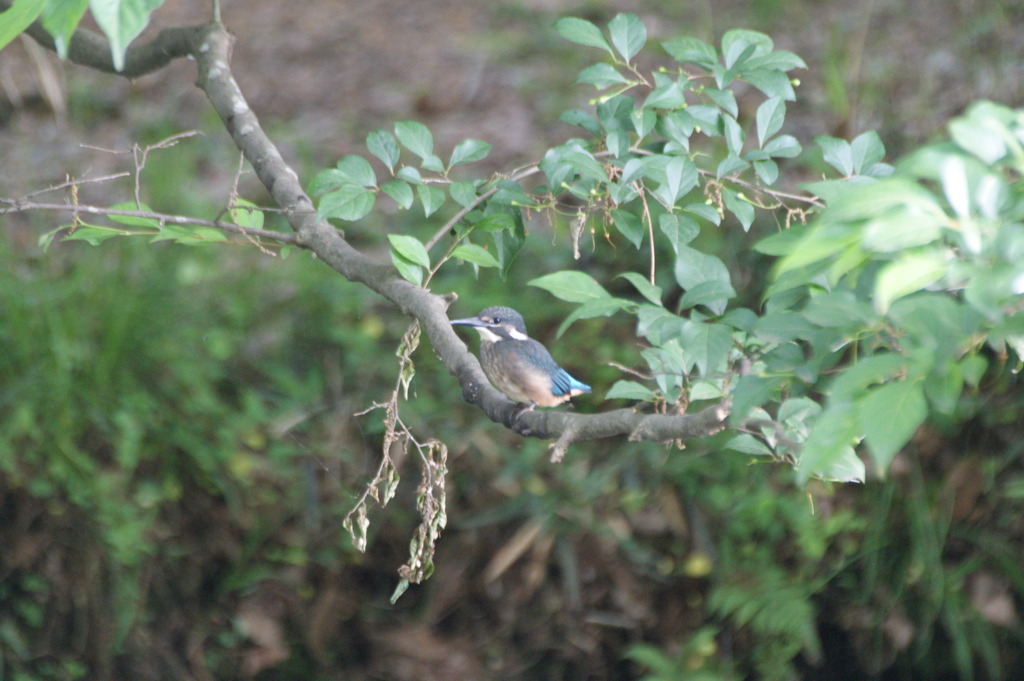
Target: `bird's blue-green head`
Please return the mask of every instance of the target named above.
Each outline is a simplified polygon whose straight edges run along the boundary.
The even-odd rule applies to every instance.
[[[483,340],[490,342],[497,342],[505,339],[524,340],[528,338],[524,321],[522,315],[510,308],[502,306],[493,306],[483,310],[475,317],[454,320],[450,321],[454,325],[464,325],[474,327],[480,334]]]

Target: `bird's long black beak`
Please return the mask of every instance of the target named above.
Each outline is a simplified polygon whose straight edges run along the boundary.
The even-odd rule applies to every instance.
[[[486,323],[475,317],[471,318],[466,318],[454,320],[450,322],[453,325],[464,325],[468,326],[481,327],[486,326]]]

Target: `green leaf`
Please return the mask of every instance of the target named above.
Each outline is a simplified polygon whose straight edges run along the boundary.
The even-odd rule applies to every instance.
[[[748,162],[740,158],[734,153],[730,152],[718,165],[716,169],[716,177],[720,179],[727,176],[740,173],[751,167]]]
[[[393,606],[397,601],[407,590],[410,584],[409,580],[405,578],[401,578],[397,584],[390,598],[390,602]]]
[[[799,338],[806,339],[815,331],[814,326],[809,323],[806,318],[798,313],[787,310],[773,310],[758,319],[754,326],[753,330],[757,337],[770,343],[782,343]]]
[[[731,154],[738,156],[742,153],[743,146],[745,141],[743,131],[738,122],[730,115],[724,114],[721,116],[724,127],[724,134],[726,141],[727,147]]]
[[[497,185],[497,189],[488,203],[498,205],[502,204],[516,208],[525,207],[533,208],[537,206],[537,202],[530,196],[526,194],[521,186],[516,182],[512,180],[500,180]]]
[[[734,118],[738,118],[738,104],[734,93],[730,90],[721,90],[713,88],[706,88],[703,93],[725,112]]]
[[[611,48],[599,29],[592,22],[573,17],[564,17],[555,23],[555,30],[564,38],[578,44],[604,49],[611,53]]]
[[[235,200],[230,212],[231,219],[236,225],[247,228],[256,229],[263,229],[265,221],[265,214],[253,203],[244,199],[239,198]]]
[[[565,331],[577,320],[598,317],[608,317],[624,309],[629,309],[631,302],[623,299],[607,297],[587,301],[575,309],[562,323],[557,331],[556,336],[560,338]]]
[[[611,65],[604,63],[599,63],[587,67],[580,72],[576,79],[575,83],[585,83],[594,85],[596,89],[603,90],[618,85],[629,83],[630,81],[616,69]]]
[[[807,236],[811,229],[809,225],[795,224],[789,228],[762,239],[754,244],[753,250],[760,253],[776,257],[784,256],[793,252]]]
[[[754,408],[761,406],[773,398],[785,383],[785,379],[780,377],[763,377],[752,375],[745,375],[737,382],[732,399],[732,410],[729,417],[729,423],[735,426],[742,423]]]
[[[70,228],[70,225],[63,225],[42,234],[37,241],[37,246],[45,252],[48,251],[53,241],[58,234]]]
[[[393,264],[404,279],[418,286],[422,285],[424,278],[424,269],[401,255],[398,251],[391,250],[391,259]]]
[[[801,153],[802,148],[796,138],[790,135],[783,135],[772,139],[761,148],[772,157],[779,158],[791,158],[795,157]]]
[[[588,113],[577,109],[565,111],[558,118],[559,121],[584,128],[586,130],[594,136],[598,136],[601,132],[600,127],[592,116]]]
[[[366,187],[376,187],[376,176],[369,163],[362,157],[355,155],[348,155],[337,162],[336,167],[342,176],[349,182]]]
[[[647,34],[645,26],[635,14],[627,13],[619,13],[609,23],[609,28],[612,44],[627,63],[642,49],[646,42]]]
[[[43,0],[46,6],[42,19],[42,27],[54,38],[54,47],[61,59],[67,59],[68,53],[68,46],[72,35],[78,26],[89,4],[89,0]],[[6,25],[6,16],[0,14],[0,26]],[[0,37],[0,48],[5,44]]]
[[[426,159],[432,155],[433,147],[433,139],[430,131],[424,124],[414,121],[401,121],[394,124],[395,133],[400,144],[422,159]]]
[[[1006,156],[1009,150],[1008,142],[1012,137],[999,112],[1000,107],[990,102],[979,102],[968,109],[967,115],[955,118],[948,124],[948,130],[953,141],[963,149],[979,158],[988,165],[994,164]]]
[[[745,65],[741,72],[742,78],[769,97],[778,96],[789,102],[796,99],[792,83],[785,73],[771,69],[752,69]]]
[[[633,272],[626,272],[616,276],[616,278],[626,278],[647,300],[656,305],[662,305],[661,298],[663,292],[661,287],[651,283],[648,279],[637,273]]]
[[[835,482],[850,483],[864,483],[866,472],[864,463],[851,446],[840,448],[837,454],[825,468],[817,472],[816,476],[823,480]]]
[[[423,158],[422,169],[440,173],[445,172],[445,168],[441,159],[437,155],[431,154]]]
[[[336,168],[330,168],[321,171],[316,174],[309,183],[307,187],[308,193],[315,197],[338,188],[348,181],[347,177],[340,171]]]
[[[603,166],[600,162],[596,160],[590,152],[578,148],[574,148],[565,153],[564,159],[583,179],[587,179],[599,182],[605,182],[608,178]]]
[[[475,264],[482,267],[500,267],[500,264],[494,256],[489,251],[478,245],[474,244],[463,244],[453,249],[451,256]]]
[[[148,23],[150,13],[162,4],[164,0],[90,0],[91,12],[97,23],[109,41],[114,66],[117,71],[123,71],[125,53],[131,41],[141,33]]]
[[[114,222],[121,224],[150,228],[159,228],[159,221],[154,218],[125,215],[108,215],[109,219]],[[109,209],[116,210],[151,212],[151,208],[145,204],[138,206],[132,201],[127,201],[112,205]],[[239,201],[248,205],[254,205],[240,199]]]
[[[860,174],[883,159],[885,151],[884,146],[876,131],[868,131],[855,138],[850,144],[850,152],[854,174]]]
[[[684,150],[688,150],[691,136],[695,129],[695,122],[692,116],[685,110],[680,110],[666,113],[657,117],[656,129],[663,135]]]
[[[718,63],[718,54],[715,48],[709,44],[699,39],[688,37],[680,37],[661,43],[662,48],[674,59],[680,63],[697,65],[709,70]]]
[[[464,208],[469,208],[476,199],[476,186],[471,182],[453,182],[449,187],[449,193],[454,201]]]
[[[492,147],[489,143],[473,139],[468,139],[457,144],[452,153],[448,166],[449,169],[457,165],[479,161],[485,158],[489,153]]]
[[[722,189],[722,196],[726,209],[733,213],[740,222],[745,232],[749,230],[755,216],[755,211],[754,207],[751,203],[740,197],[738,193],[730,189]]]
[[[633,124],[634,131],[641,140],[649,134],[654,128],[658,120],[658,116],[653,111],[645,109],[637,109],[630,113],[630,119]]]
[[[634,110],[635,103],[632,97],[620,94],[605,100],[599,101],[596,108],[596,112],[598,120],[604,129],[609,132],[614,130],[629,131],[632,127],[631,115]],[[573,142],[570,146],[582,147],[578,140]]]
[[[700,305],[705,305],[714,312],[719,313],[730,298],[735,297],[736,293],[729,282],[719,281],[705,281],[694,286],[687,290],[679,303],[680,309],[688,309]]]
[[[774,161],[768,160],[759,160],[753,162],[754,169],[763,184],[768,186],[773,185],[778,177],[779,171],[778,166]]]
[[[371,132],[367,138],[367,147],[370,153],[382,161],[388,168],[393,173],[400,155],[399,146],[393,134],[385,130],[379,129]]]
[[[948,266],[942,252],[906,252],[899,259],[884,266],[879,273],[875,283],[875,294],[874,299],[875,309],[881,314],[885,314],[894,300],[923,289],[941,279],[946,272]]]
[[[640,217],[629,211],[622,209],[615,209],[611,211],[612,222],[618,230],[622,234],[638,249],[641,247],[646,229]]]
[[[721,47],[725,65],[728,68],[738,67],[748,59],[769,54],[773,49],[773,40],[765,34],[755,31],[744,29],[732,29],[724,33],[721,40]]]
[[[681,317],[670,312],[661,306],[642,304],[636,310],[637,322],[637,333],[656,345],[661,345],[674,338],[678,338],[681,334],[682,327],[685,322]]]
[[[942,370],[930,372],[923,382],[924,394],[937,412],[948,415],[953,415],[963,390],[964,382],[959,363],[948,363]]]
[[[350,221],[358,220],[364,217],[372,210],[375,200],[375,193],[364,187],[352,184],[345,184],[338,189],[321,197],[317,211],[318,216],[322,219],[335,218]]]
[[[863,248],[878,253],[893,253],[939,241],[942,237],[943,229],[949,221],[946,215],[936,205],[936,210],[921,210],[918,206],[908,205],[901,207],[896,207],[867,222],[863,227],[862,244]]]
[[[683,326],[680,343],[684,349],[688,364],[696,366],[700,375],[707,377],[725,372],[725,364],[729,353],[732,348],[732,330],[723,324],[700,322],[689,320]]]
[[[606,290],[589,275],[576,271],[559,271],[528,281],[529,285],[538,287],[548,291],[556,297],[567,302],[584,303],[593,300],[611,297]]]
[[[968,218],[971,213],[971,192],[966,168],[963,157],[955,155],[947,155],[942,160],[939,168],[942,187],[947,200],[954,213],[961,219]]]
[[[491,232],[514,231],[516,225],[513,217],[505,213],[495,213],[486,216],[473,224],[473,229]]]
[[[646,98],[642,106],[646,109],[651,108],[667,109],[671,110],[683,107],[686,103],[683,95],[683,91],[680,85],[676,80],[668,78],[662,74],[655,74],[656,80],[660,80],[664,81],[653,90]]]
[[[692,203],[685,206],[683,210],[689,212],[710,222],[715,225],[719,225],[721,221],[721,217],[716,208],[708,203]]]
[[[749,59],[744,65],[746,69],[761,69],[781,71],[787,71],[797,68],[807,68],[806,63],[795,53],[783,50],[771,51],[771,53]]]
[[[526,241],[525,229],[521,217],[521,212],[517,211],[516,215],[510,217],[512,221],[512,227],[508,229],[501,229],[492,233],[495,244],[495,254],[501,265],[500,275],[504,280]]]
[[[884,385],[871,392],[857,404],[860,429],[864,434],[868,450],[880,470],[885,470],[893,457],[910,439],[927,416],[927,405],[920,381],[901,380]]]
[[[604,399],[622,399],[646,401],[653,401],[655,394],[651,389],[635,381],[620,380],[613,384],[606,394]]]
[[[424,208],[425,217],[428,217],[438,210],[445,200],[445,195],[443,190],[436,186],[425,184],[416,185],[416,192]]]
[[[388,237],[394,251],[398,253],[411,262],[424,268],[430,269],[430,260],[428,252],[422,243],[414,237],[407,235],[401,235],[389,234]]]
[[[611,130],[606,137],[606,147],[613,157],[618,158],[628,153],[630,144],[629,136],[624,130]]]
[[[151,243],[170,240],[182,245],[198,245],[211,242],[221,242],[226,241],[225,235],[220,230],[200,227],[196,228],[186,227],[179,225],[165,224],[160,228],[160,232],[151,239]]]
[[[381,190],[390,197],[403,209],[410,209],[414,200],[414,194],[409,184],[401,179],[393,179],[386,182],[381,186]]]
[[[835,403],[853,402],[864,394],[870,386],[880,383],[885,383],[906,373],[908,359],[896,353],[878,353],[860,360],[840,373],[828,390],[830,402]]]
[[[854,165],[852,151],[849,143],[844,140],[832,137],[824,136],[819,136],[814,138],[814,142],[822,149],[824,161],[840,172],[843,177],[848,177],[854,175]]]
[[[722,322],[738,330],[749,332],[752,330],[759,318],[753,311],[747,308],[733,308],[726,313],[721,319]]]
[[[857,425],[857,409],[851,404],[830,405],[819,415],[801,449],[798,467],[798,481],[803,482],[813,476],[828,479],[839,478],[835,475],[829,475],[830,470],[834,471],[838,464],[846,463],[845,467],[849,467],[849,457],[852,452],[852,445],[859,436]]]
[[[132,234],[129,231],[118,228],[91,225],[83,222],[79,222],[79,226],[62,238],[62,241],[70,241],[81,240],[91,245],[96,246],[107,239],[118,236],[126,236]]]
[[[399,169],[395,175],[396,177],[416,186],[423,184],[422,177],[418,169],[412,166],[404,166]]]
[[[756,456],[772,456],[772,450],[760,440],[747,433],[743,433],[732,438],[725,444],[725,448],[741,453]]]
[[[833,291],[816,294],[812,297],[802,312],[805,317],[814,324],[828,328],[849,328],[868,327],[876,323],[876,317],[870,305],[857,299],[851,291]]]
[[[763,148],[765,143],[776,133],[781,129],[785,118],[786,110],[785,101],[780,97],[776,96],[768,99],[759,106],[756,115],[756,122],[759,144]]]
[[[675,156],[670,159],[664,167],[664,173],[665,179],[653,193],[667,206],[672,206],[681,198],[694,188],[698,182],[698,175],[696,166],[690,158],[683,156]]]
[[[700,229],[697,222],[685,215],[664,213],[659,218],[659,228],[668,239],[677,255],[679,248],[689,243],[698,236]]]
[[[684,290],[689,290],[700,284],[711,281],[723,283],[723,291],[731,291],[732,294],[709,306],[713,313],[720,314],[724,311],[726,298],[736,296],[731,284],[729,272],[722,260],[712,255],[703,253],[682,244],[678,249],[674,270],[677,281]]]

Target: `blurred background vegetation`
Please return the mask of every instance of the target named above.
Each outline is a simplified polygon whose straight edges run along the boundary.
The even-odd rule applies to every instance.
[[[1024,656],[1019,611],[1024,602],[1024,451],[1020,395],[994,384],[969,397],[967,426],[930,422],[895,461],[888,478],[860,486],[794,485],[791,470],[738,455],[709,455],[716,443],[688,442],[684,450],[618,441],[576,445],[557,467],[548,463],[546,444],[513,436],[461,401],[457,384],[423,347],[403,419],[414,432],[449,444],[448,528],[440,540],[434,577],[388,603],[415,524],[416,460],[392,451],[404,479],[395,502],[372,513],[369,550],[358,554],[339,524],[378,464],[382,414],[356,415],[391,394],[405,317],[299,252],[282,261],[245,246],[190,248],[112,240],[98,248],[67,241],[42,252],[37,237],[58,224],[56,216],[36,213],[6,217],[0,249],[0,461],[0,679],[267,679],[1018,679]],[[979,96],[1020,107],[1023,101],[1024,9],[1017,3],[926,0],[831,3],[790,0],[698,3],[525,0],[495,6],[464,0],[353,2],[275,3],[226,1],[225,22],[238,37],[234,66],[255,111],[304,178],[359,148],[369,130],[416,119],[431,126],[440,149],[470,136],[494,143],[493,170],[509,170],[575,133],[555,119],[566,108],[585,106],[589,90],[571,83],[588,56],[550,30],[555,18],[570,14],[603,23],[618,11],[636,11],[657,40],[687,34],[710,40],[734,26],[763,30],[808,62],[786,130],[804,142],[819,134],[849,136],[876,128],[894,156],[937,136],[946,120]],[[152,154],[143,173],[144,198],[155,210],[213,216],[225,202],[239,159],[183,63],[132,84],[67,65],[24,41],[3,52],[0,195],[16,196],[60,182],[66,173],[92,177],[132,168],[126,149],[194,128],[205,134]],[[540,219],[507,281],[454,266],[435,277],[432,290],[459,292],[453,313],[467,317],[486,305],[513,303],[527,316],[531,335],[550,342],[567,310],[524,282],[572,262],[567,229]],[[577,322],[555,346],[556,359],[596,389],[576,407],[588,413],[625,405],[599,398],[638,356],[634,328],[615,318]],[[755,226],[751,235],[725,229],[708,234],[740,287],[760,291],[766,265],[748,247],[774,225]],[[356,246],[386,258],[388,231],[430,236],[444,218],[378,214],[346,232]],[[592,250],[585,242],[580,266],[625,298],[635,293],[613,276],[645,256],[621,244]],[[155,27],[204,20],[204,2],[171,2],[154,16]],[[127,201],[131,182],[82,186],[82,201]],[[253,177],[242,177],[242,196],[267,203]],[[816,171],[792,166],[783,172],[795,185]]]

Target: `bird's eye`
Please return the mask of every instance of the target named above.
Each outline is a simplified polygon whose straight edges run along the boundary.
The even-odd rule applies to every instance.
[[[502,321],[500,318],[496,317],[492,319],[492,323],[498,325],[496,324],[500,324]]]

